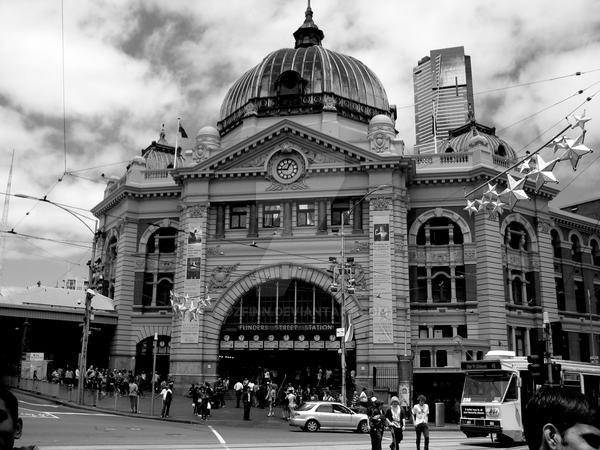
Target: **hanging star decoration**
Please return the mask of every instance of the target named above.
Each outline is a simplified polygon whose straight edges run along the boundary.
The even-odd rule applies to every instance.
[[[541,189],[546,182],[551,182],[558,183],[557,179],[553,172],[554,167],[559,160],[557,159],[553,159],[547,162],[538,154],[535,155],[536,161],[536,168],[529,174],[528,178],[530,178],[535,182],[537,192]]]
[[[525,192],[523,188],[526,178],[516,179],[509,174],[507,176],[508,181],[508,185],[506,189],[500,194],[500,198],[505,200],[511,210],[513,209],[518,200],[526,200],[530,198]]]
[[[467,206],[463,209],[466,210],[469,214],[469,216],[479,211],[480,207],[478,204],[478,200],[474,200],[472,201],[467,199]]]
[[[576,139],[565,139],[565,144],[564,148],[567,150],[565,152],[560,158],[561,161],[568,160],[571,162],[572,168],[575,172],[576,171],[578,163],[582,156],[593,151],[583,144],[584,132]]]
[[[173,313],[183,320],[187,319],[188,321],[199,320],[200,315],[203,314],[204,310],[211,305],[211,299],[209,295],[203,296],[197,296],[191,297],[187,294],[183,295],[174,293],[172,290],[170,293],[170,297]]]
[[[488,211],[491,216],[501,214],[508,208],[513,209],[518,201],[530,199],[524,189],[527,178],[535,183],[536,191],[540,191],[547,182],[559,183],[553,171],[558,162],[569,161],[574,172],[581,158],[588,153],[592,153],[591,149],[584,145],[585,131],[585,124],[591,120],[584,112],[580,115],[572,115],[573,123],[567,118],[569,125],[564,130],[580,128],[582,132],[580,136],[574,139],[558,135],[548,143],[526,157],[497,176],[507,174],[507,188],[498,194],[497,184],[487,183],[487,189],[479,199],[473,200],[467,200],[467,206],[463,209],[471,214],[483,210]],[[552,160],[547,161],[538,153],[544,148],[551,148],[555,156]],[[520,180],[507,173],[518,166],[518,173],[524,174]],[[480,186],[477,190],[485,186]]]

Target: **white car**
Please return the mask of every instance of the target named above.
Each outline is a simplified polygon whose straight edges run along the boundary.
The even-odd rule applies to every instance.
[[[342,429],[355,431],[365,433],[369,431],[369,424],[367,414],[356,413],[340,403],[327,401],[311,401],[303,404],[296,410],[291,413],[289,425],[295,427],[299,427],[307,431],[313,432],[322,429]]]

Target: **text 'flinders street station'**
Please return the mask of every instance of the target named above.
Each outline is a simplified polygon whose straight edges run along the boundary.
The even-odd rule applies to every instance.
[[[175,137],[163,134],[132,160],[122,178],[109,181],[102,201],[92,209],[100,224],[94,248],[103,265],[102,293],[113,299],[117,317],[107,344],[109,357],[90,353],[88,361],[105,366],[151,372],[153,341],[158,336],[158,371],[171,376],[180,387],[226,375],[233,379],[270,370],[276,379],[314,385],[325,375],[333,387],[346,383],[383,393],[399,392],[410,404],[412,393],[425,393],[430,401],[460,398],[462,361],[482,359],[488,350],[512,350],[518,355],[530,354],[543,333],[545,315],[553,326],[553,353],[567,359],[589,362],[600,331],[596,320],[583,330],[581,322],[598,313],[600,260],[598,223],[580,211],[560,210],[547,204],[559,193],[555,186],[527,181],[521,188],[530,198],[493,211],[465,209],[465,194],[510,168],[518,159],[511,145],[495,134],[495,129],[475,121],[470,58],[461,47],[433,50],[414,67],[416,146],[410,150],[395,132],[396,112],[376,74],[359,60],[323,47],[324,33],[316,26],[309,6],[304,23],[293,33],[296,46],[273,51],[233,83],[224,100],[217,125],[203,127],[175,153]],[[506,189],[506,175],[496,181]]]

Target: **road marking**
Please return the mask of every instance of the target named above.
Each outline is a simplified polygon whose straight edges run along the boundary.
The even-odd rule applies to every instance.
[[[209,425],[208,426],[208,427],[215,436],[221,445],[223,445],[225,449],[229,450],[229,447],[228,447],[226,442],[222,436],[215,430],[213,426]]]
[[[42,404],[40,404],[32,403],[21,400],[19,400],[19,403],[25,404],[33,406],[39,406],[55,408],[59,408],[61,405]]]

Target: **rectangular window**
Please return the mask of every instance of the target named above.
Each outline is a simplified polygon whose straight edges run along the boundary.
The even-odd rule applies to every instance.
[[[186,279],[200,279],[201,259],[202,258],[198,257],[193,258],[187,258],[187,266]]]
[[[230,210],[230,229],[246,229],[247,210],[247,206],[233,206]]]
[[[263,213],[263,228],[279,228],[280,224],[281,216],[280,205],[265,205]]]
[[[350,201],[340,201],[332,203],[331,212],[331,226],[340,226],[342,223],[342,217],[344,217],[344,225],[349,225],[349,215],[345,213],[350,209]]]
[[[297,206],[297,226],[315,226],[315,214],[314,203],[299,203]]]
[[[584,285],[583,281],[575,281],[574,283],[576,310],[579,313],[586,313],[587,311],[586,299],[585,294]]]

